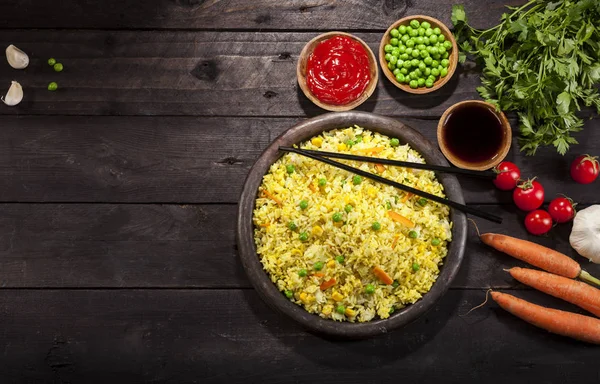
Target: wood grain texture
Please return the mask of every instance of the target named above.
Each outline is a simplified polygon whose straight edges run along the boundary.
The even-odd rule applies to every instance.
[[[542,331],[514,317],[491,303],[467,316],[461,317],[468,309],[482,302],[485,295],[484,291],[449,291],[434,309],[406,327],[378,338],[356,342],[335,342],[307,333],[289,320],[270,310],[252,290],[143,290],[55,291],[1,290],[0,295],[0,342],[3,352],[0,371],[15,382],[58,383],[154,382],[159,383],[291,383],[304,382],[359,383],[397,380],[400,371],[405,380],[426,383],[439,382],[450,383],[473,382],[490,383],[525,382],[529,379],[544,383],[595,382],[600,378],[596,347]],[[514,294],[540,304],[575,311],[575,307],[537,292],[529,291]],[[442,353],[441,349],[450,347],[453,353]]]
[[[214,203],[237,203],[248,169],[268,144],[285,130],[300,122],[301,118],[248,118],[242,117],[220,118],[170,117],[85,117],[71,116],[24,117],[4,116],[0,133],[0,201],[37,202],[42,201],[59,202]],[[584,131],[576,135],[581,142],[565,157],[558,156],[553,148],[542,149],[533,157],[525,157],[519,151],[516,137],[506,159],[516,163],[521,169],[523,178],[537,176],[539,181],[544,185],[548,201],[560,193],[568,195],[576,201],[585,204],[600,203],[596,184],[586,185],[577,184],[569,178],[569,165],[577,153],[597,153],[596,143],[600,142],[600,119],[586,121]],[[491,183],[477,179],[459,177],[467,204],[511,204],[512,194],[495,189]],[[418,130],[430,140],[436,142],[436,120],[400,118],[401,121]],[[516,129],[516,121],[510,122]]]
[[[238,258],[234,232],[236,223],[237,205],[207,205],[83,204],[0,204],[0,272],[0,288],[123,288],[150,287],[173,288],[247,288],[251,287]],[[523,288],[502,269],[525,264],[486,246],[477,239],[474,228],[470,225],[463,264],[451,287],[471,289],[498,288]],[[522,223],[525,215],[512,206],[486,206],[477,207],[504,218],[504,224],[500,225],[477,220],[481,232],[496,232],[534,241],[562,252],[572,257],[593,275],[600,277],[600,265],[591,264],[570,248],[568,241],[571,224],[558,225],[545,238],[528,235]]]
[[[24,101],[17,106],[0,108],[0,114],[87,115],[286,116],[314,116],[325,112],[304,96],[297,83],[296,74],[297,59],[304,45],[319,33],[263,32],[259,33],[209,32],[172,32],[62,31],[5,31],[0,36],[0,46],[13,44],[29,54],[31,62],[28,68],[17,72],[5,64],[0,66],[0,84],[9,84],[13,80],[18,80],[24,88]],[[427,95],[411,95],[397,88],[382,76],[372,96],[357,109],[392,116],[410,116],[439,117],[447,107],[459,101],[478,98],[475,88],[479,85],[479,75],[476,71],[464,72],[459,69],[448,83],[440,90]],[[376,53],[382,33],[356,33]],[[64,64],[64,71],[56,74],[46,62],[51,55]],[[57,81],[59,90],[51,93],[46,88],[50,81]]]
[[[385,30],[391,23],[405,15],[427,14],[449,24],[452,0],[369,0],[365,1],[355,0],[290,0],[286,1],[260,0],[250,2],[243,0],[159,0],[148,2],[129,0],[113,0],[98,2],[92,0],[24,3],[17,0],[5,0],[0,3],[0,12],[4,19],[3,28],[81,28],[120,29],[139,28],[162,29],[253,29],[261,30],[278,29],[298,30],[367,29]],[[483,2],[475,0],[462,1],[467,10],[469,18],[476,26],[489,27],[505,12],[504,4],[515,5],[525,3],[519,0],[495,0]]]

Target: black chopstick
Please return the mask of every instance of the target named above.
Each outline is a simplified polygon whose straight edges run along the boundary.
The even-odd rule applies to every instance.
[[[319,155],[314,154],[305,150],[289,147],[279,147],[279,150],[283,151],[296,153],[347,171],[379,182],[428,199],[448,206],[469,214],[500,224],[502,223],[502,218],[463,204],[452,201],[408,186],[394,181],[389,180],[378,175],[355,168]]]
[[[461,174],[476,177],[490,179],[495,179],[497,175],[494,171],[478,171],[446,166],[418,163],[396,160],[365,156],[323,151],[301,149],[305,152],[321,156],[374,163],[384,164],[403,167],[407,168],[429,170],[439,172]],[[289,147],[278,147],[281,151],[288,151],[295,148]]]

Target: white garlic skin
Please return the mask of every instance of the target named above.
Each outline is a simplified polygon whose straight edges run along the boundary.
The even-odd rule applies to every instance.
[[[600,205],[593,205],[585,209],[578,211],[574,219],[573,226],[569,239],[571,245],[581,256],[585,257],[594,263],[600,264]]]
[[[14,106],[18,104],[22,101],[23,97],[23,90],[20,84],[16,81],[12,81],[11,85],[5,97],[0,98],[6,105],[10,106]]]
[[[28,55],[19,49],[15,46],[11,44],[7,47],[5,51],[7,60],[10,66],[15,69],[23,69],[27,67],[29,63],[29,59]]]

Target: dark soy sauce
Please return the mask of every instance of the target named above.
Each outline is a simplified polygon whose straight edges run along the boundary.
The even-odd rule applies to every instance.
[[[443,123],[443,138],[449,151],[458,158],[465,162],[472,163],[479,163],[487,161],[498,156],[501,149],[504,137],[502,122],[497,114],[491,109],[484,105],[472,104],[458,107],[448,115]]]

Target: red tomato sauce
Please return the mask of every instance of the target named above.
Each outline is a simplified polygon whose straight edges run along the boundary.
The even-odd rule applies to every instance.
[[[307,73],[306,78],[309,89],[320,101],[334,105],[345,105],[359,98],[365,90],[371,80],[368,55],[364,47],[358,42],[346,36],[336,36],[319,43],[309,57],[307,64]]]

